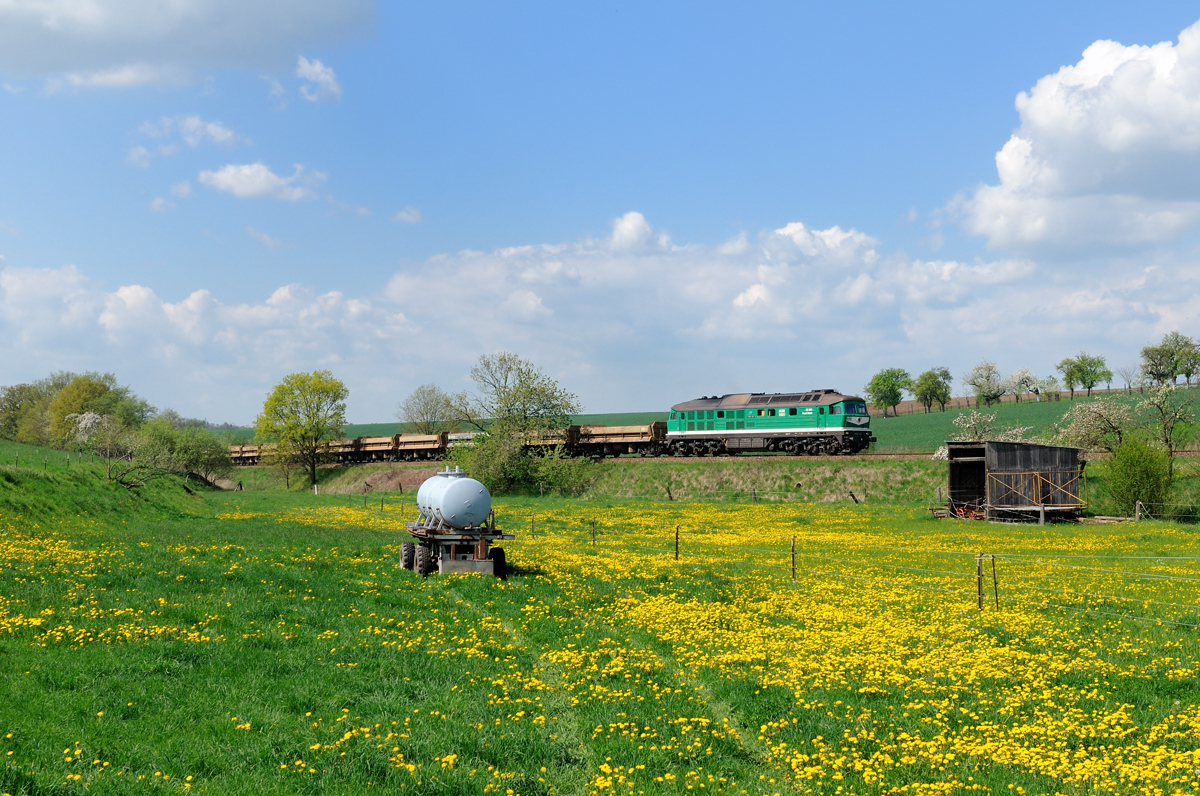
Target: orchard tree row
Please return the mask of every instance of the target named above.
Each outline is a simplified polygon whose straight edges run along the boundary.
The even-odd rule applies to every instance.
[[[1025,396],[1033,396],[1034,400],[1059,400],[1065,389],[1073,400],[1077,389],[1084,389],[1090,398],[1093,389],[1102,384],[1111,389],[1114,378],[1120,378],[1126,391],[1177,383],[1181,377],[1189,388],[1192,380],[1200,371],[1200,345],[1192,338],[1173,330],[1159,344],[1142,347],[1140,365],[1110,369],[1104,356],[1081,352],[1058,363],[1056,373],[1039,378],[1027,368],[1020,368],[1006,376],[1000,372],[995,363],[985,360],[962,377],[962,385],[977,403],[988,407],[1010,394],[1017,403]],[[867,399],[875,406],[893,414],[907,393],[929,412],[936,403],[943,412],[952,399],[953,377],[948,368],[937,366],[914,378],[904,368],[888,368],[876,373],[865,388]]]

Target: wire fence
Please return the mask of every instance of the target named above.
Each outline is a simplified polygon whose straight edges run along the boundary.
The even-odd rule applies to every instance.
[[[1186,601],[1200,579],[1200,567],[1174,572],[1200,561],[1200,556],[1049,553],[1025,554],[867,544],[816,536],[774,534],[787,540],[775,546],[758,542],[750,544],[707,528],[662,522],[613,522],[585,515],[548,514],[539,519],[535,511],[513,519],[527,525],[531,539],[544,538],[586,546],[601,555],[618,555],[625,549],[657,554],[682,567],[730,567],[759,572],[791,584],[829,579],[944,595],[980,611],[1014,607],[1077,612],[1097,617],[1200,630],[1200,603],[1163,599],[1162,588],[1178,588]],[[836,555],[829,549],[925,558],[932,556],[943,566],[930,566],[928,561],[875,560],[863,555]],[[1085,560],[1110,562],[1106,567],[1086,566]],[[1150,586],[1158,589],[1152,595],[1135,593]],[[1120,562],[1129,562],[1129,569],[1114,568]],[[948,569],[957,559],[963,566]]]

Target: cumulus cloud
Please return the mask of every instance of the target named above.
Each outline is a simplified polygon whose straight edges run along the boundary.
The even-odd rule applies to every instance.
[[[152,153],[145,147],[139,145],[131,148],[127,151],[126,159],[126,163],[137,168],[148,168],[152,158]]]
[[[269,0],[263,2],[128,0],[12,0],[0,4],[0,71],[18,75],[39,75],[55,79],[56,84],[87,88],[115,88],[184,81],[196,69],[218,67],[278,69],[295,57],[297,50],[315,44],[345,41],[362,35],[374,21],[375,3],[370,0]]]
[[[247,139],[240,136],[219,121],[206,121],[194,114],[185,116],[163,117],[157,122],[145,122],[138,129],[144,135],[151,138],[170,138],[177,134],[182,141],[192,148],[202,143],[209,143],[229,145],[241,142],[250,143]]]
[[[319,60],[315,59],[311,61],[300,55],[297,62],[296,76],[306,82],[300,88],[301,95],[306,99],[314,102],[326,97],[341,98],[342,90],[340,85],[332,68],[325,65]]]
[[[249,236],[256,240],[269,250],[276,250],[282,246],[282,241],[267,234],[259,231],[251,227],[247,226],[246,231]]]
[[[857,392],[877,369],[901,364],[913,370],[943,364],[962,374],[983,357],[1048,374],[1065,351],[1100,349],[1114,362],[1136,361],[1138,347],[1175,327],[1194,335],[1200,272],[1192,262],[1100,265],[1086,282],[1021,257],[971,261],[913,259],[898,252],[880,252],[881,243],[855,229],[787,224],[736,244],[660,246],[650,223],[642,217],[632,247],[617,248],[610,237],[442,254],[401,268],[388,281],[360,298],[288,284],[255,301],[230,303],[199,285],[189,296],[163,298],[146,284],[108,290],[91,283],[77,268],[33,269],[0,266],[0,332],[21,344],[0,349],[0,366],[14,378],[34,378],[59,367],[115,370],[153,400],[199,416],[249,421],[270,385],[286,372],[328,365],[350,385],[355,420],[388,418],[397,400],[417,385],[434,380],[449,390],[469,388],[468,369],[479,354],[506,348],[533,359],[596,410],[663,408],[686,397],[738,390],[794,390],[828,386]],[[249,226],[246,235],[269,246],[277,240]]]
[[[1113,41],[1097,41],[1084,51],[1080,60],[1040,79],[1030,91],[1019,94],[1015,103],[1022,123],[996,155],[999,184],[981,186],[955,203],[969,231],[987,236],[993,246],[1040,252],[1093,250],[1109,246],[1134,247],[1168,242],[1200,224],[1200,26],[1200,22],[1182,31],[1177,42],[1126,46]]]
[[[408,206],[401,210],[396,212],[391,218],[394,223],[419,224],[424,220],[420,210],[412,206]]]
[[[670,237],[665,233],[656,234],[653,228],[641,213],[632,211],[612,220],[612,234],[610,240],[611,247],[615,250],[631,251],[652,246],[664,248],[670,245]]]
[[[201,171],[197,179],[200,183],[213,189],[229,193],[240,198],[258,198],[267,197],[290,201],[315,198],[316,194],[313,186],[323,180],[324,175],[316,172],[307,173],[302,165],[296,164],[294,173],[287,178],[277,175],[261,162],[250,164],[229,164],[215,171]]]

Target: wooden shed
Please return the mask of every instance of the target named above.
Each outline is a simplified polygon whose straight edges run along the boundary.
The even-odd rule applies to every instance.
[[[1044,522],[1047,515],[1072,518],[1086,505],[1082,490],[1084,462],[1075,448],[1015,442],[970,442],[952,441],[947,443],[948,466],[948,514],[955,517],[975,519],[996,519]]]

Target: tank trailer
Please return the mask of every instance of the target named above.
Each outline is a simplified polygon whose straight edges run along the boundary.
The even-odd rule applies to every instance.
[[[401,544],[400,566],[426,577],[436,571],[440,574],[469,573],[493,574],[504,580],[507,576],[504,548],[492,546],[498,541],[515,539],[513,535],[504,533],[496,527],[489,492],[483,484],[471,478],[460,467],[447,468],[421,484],[417,494],[417,505],[421,515],[416,522],[406,524],[406,530],[415,539]]]

